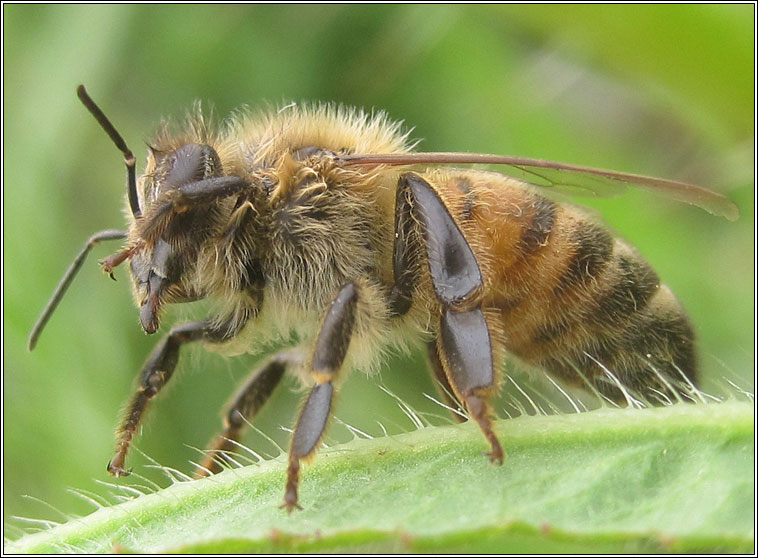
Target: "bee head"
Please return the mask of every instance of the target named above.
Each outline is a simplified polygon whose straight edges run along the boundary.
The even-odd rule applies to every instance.
[[[145,332],[152,333],[158,329],[160,305],[166,302],[186,302],[204,297],[202,291],[192,287],[191,279],[201,244],[209,235],[214,221],[220,214],[216,201],[239,190],[244,181],[223,176],[223,170],[219,155],[214,148],[205,143],[205,133],[196,134],[202,143],[190,141],[179,143],[165,135],[158,135],[163,149],[150,148],[147,171],[138,184],[135,157],[117,130],[85,90],[84,86],[79,86],[76,94],[123,155],[126,168],[127,197],[133,221],[129,231],[109,229],[93,234],[65,274],[33,328],[29,340],[29,350],[34,348],[45,326],[81,267],[89,251],[101,241],[127,239],[127,246],[100,262],[104,271],[113,277],[113,269],[129,259],[135,295],[140,307],[140,319]]]
[[[185,302],[201,298],[192,288],[189,279],[193,274],[197,254],[203,242],[207,239],[216,208],[215,198],[205,199],[203,185],[213,184],[209,180],[223,175],[221,162],[217,153],[210,145],[189,142],[167,153],[151,148],[148,171],[142,178],[139,200],[141,215],[135,216],[133,249],[125,256],[130,260],[130,268],[135,296],[140,308],[140,322],[146,333],[154,333],[159,328],[159,310],[164,303]]]

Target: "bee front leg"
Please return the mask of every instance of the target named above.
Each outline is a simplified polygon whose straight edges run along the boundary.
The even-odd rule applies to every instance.
[[[290,513],[295,509],[302,509],[298,504],[298,492],[300,461],[313,456],[323,436],[331,412],[334,389],[332,382],[336,379],[344,361],[353,331],[358,300],[358,289],[356,283],[348,283],[342,287],[327,313],[319,333],[314,350],[310,372],[316,383],[310,392],[301,411],[294,430],[290,447],[285,496],[283,507]]]
[[[408,309],[419,269],[417,261],[419,252],[425,256],[434,291],[442,309],[436,346],[429,349],[432,370],[440,381],[442,388],[451,390],[451,397],[463,402],[470,415],[479,425],[491,446],[489,457],[492,462],[503,463],[504,452],[492,428],[491,410],[488,399],[496,384],[491,334],[481,307],[476,301],[483,288],[483,278],[474,253],[439,195],[432,185],[419,175],[411,172],[401,176],[398,182],[396,206],[394,260],[395,286],[390,297],[393,308]],[[419,243],[424,247],[420,250],[415,248],[414,243]]]
[[[116,453],[107,466],[108,472],[117,477],[130,475],[130,471],[125,468],[126,456],[145,410],[148,404],[166,384],[171,377],[178,361],[181,346],[187,343],[197,341],[221,342],[231,339],[242,327],[231,333],[225,325],[215,326],[211,319],[184,324],[174,327],[159,343],[148,358],[139,376],[139,384],[137,390],[128,406],[126,417],[118,431],[118,439]]]

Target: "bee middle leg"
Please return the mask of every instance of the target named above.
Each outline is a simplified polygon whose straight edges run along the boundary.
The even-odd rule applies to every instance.
[[[293,432],[289,455],[285,496],[285,502],[281,507],[286,509],[288,513],[301,508],[298,504],[298,491],[300,462],[314,454],[324,434],[331,411],[334,391],[333,382],[337,377],[346,355],[354,327],[359,294],[357,284],[350,282],[342,287],[327,313],[318,335],[311,363],[310,373],[316,382],[309,394],[301,410]]]
[[[491,446],[489,457],[492,462],[503,463],[504,453],[492,427],[492,412],[488,400],[496,384],[496,379],[490,330],[480,304],[475,302],[483,287],[482,275],[474,253],[442,200],[432,186],[418,174],[410,172],[401,176],[398,182],[395,219],[395,240],[393,258],[395,284],[390,296],[390,305],[397,316],[410,309],[412,295],[420,268],[419,255],[425,256],[434,290],[442,308],[437,339],[434,346],[429,347],[431,367],[444,389],[450,388],[453,399],[463,402],[469,414],[478,424]]]
[[[149,403],[166,384],[173,374],[178,361],[180,348],[187,343],[196,341],[223,342],[231,339],[238,333],[242,326],[231,333],[226,325],[217,325],[211,319],[182,324],[173,328],[158,344],[148,358],[139,375],[139,385],[128,407],[126,417],[119,429],[116,453],[107,466],[108,472],[117,477],[130,475],[130,471],[125,468],[126,457],[143,415]]]
[[[255,371],[234,397],[224,418],[224,431],[217,436],[208,455],[201,466],[195,472],[195,477],[202,477],[222,471],[222,463],[227,460],[226,456],[227,452],[234,449],[247,422],[251,421],[262,408],[280,383],[288,366],[298,363],[300,359],[291,352],[285,352],[276,355]]]

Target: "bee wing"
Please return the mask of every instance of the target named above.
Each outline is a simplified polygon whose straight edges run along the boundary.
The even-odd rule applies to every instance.
[[[444,164],[484,164],[503,165],[513,169],[508,174],[530,185],[545,187],[578,195],[596,197],[609,197],[619,195],[629,186],[648,190],[675,200],[695,205],[715,215],[724,217],[732,221],[738,218],[739,210],[733,202],[723,195],[695,185],[658,178],[536,159],[483,154],[438,152],[434,153],[404,153],[380,155],[348,155],[336,157],[341,165],[421,165]]]

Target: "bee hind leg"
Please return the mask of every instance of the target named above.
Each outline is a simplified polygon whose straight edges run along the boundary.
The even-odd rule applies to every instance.
[[[471,418],[476,421],[492,447],[488,455],[492,463],[503,464],[504,452],[492,428],[492,411],[488,402],[489,394],[495,385],[495,372],[493,363],[490,333],[484,314],[479,307],[469,311],[457,312],[447,309],[443,312],[437,345],[447,372],[450,383],[456,392],[464,402]]]
[[[492,412],[488,400],[496,384],[491,334],[483,312],[477,299],[483,288],[483,278],[476,258],[469,244],[434,187],[418,174],[410,172],[401,176],[398,182],[395,216],[395,239],[393,257],[395,284],[390,296],[391,307],[407,311],[420,267],[418,260],[419,253],[425,253],[434,290],[442,309],[436,346],[429,348],[431,367],[444,389],[450,388],[451,396],[464,404],[470,416],[477,422],[491,446],[489,457],[492,462],[503,463],[504,453],[492,427]],[[423,247],[419,251],[415,243],[420,243]]]
[[[355,283],[347,283],[340,290],[327,313],[318,335],[311,365],[310,373],[315,382],[301,410],[293,432],[290,450],[284,503],[281,507],[290,513],[295,509],[302,509],[298,504],[298,493],[300,462],[314,455],[326,429],[327,423],[331,414],[334,389],[333,382],[337,377],[346,355],[354,327],[358,297],[358,289]]]
[[[465,408],[455,394],[455,392],[450,383],[439,355],[436,342],[429,342],[427,345],[427,353],[429,365],[434,378],[438,384],[438,389],[445,402],[452,411],[453,418],[459,422],[465,422],[468,418],[460,411]]]

